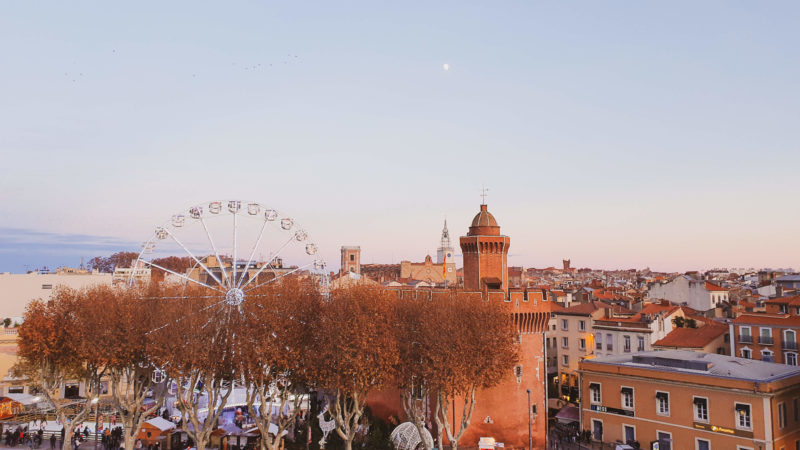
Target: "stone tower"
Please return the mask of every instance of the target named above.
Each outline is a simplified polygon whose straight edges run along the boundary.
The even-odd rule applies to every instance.
[[[350,272],[357,274],[360,274],[360,246],[341,246],[341,273],[344,274]]]
[[[474,218],[466,236],[460,237],[460,244],[463,255],[463,267],[464,289],[468,291],[479,291],[485,288],[492,289],[500,289],[507,293],[508,285],[507,256],[510,245],[510,238],[500,234],[500,228],[492,214],[488,212],[487,204],[481,204],[479,212]]]
[[[443,264],[445,261],[445,255],[446,257],[446,262],[450,263],[454,263],[454,250],[451,243],[447,226],[446,219],[444,222],[444,226],[441,237],[440,246],[437,250],[437,264]]]

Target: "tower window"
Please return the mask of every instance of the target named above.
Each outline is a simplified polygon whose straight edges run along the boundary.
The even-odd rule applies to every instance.
[[[355,256],[354,254],[350,254],[350,261],[355,261]]]

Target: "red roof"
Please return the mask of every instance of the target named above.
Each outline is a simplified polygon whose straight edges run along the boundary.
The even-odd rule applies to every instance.
[[[652,345],[655,347],[695,348],[703,348],[723,334],[728,331],[728,327],[720,324],[708,324],[697,328],[676,328],[666,336]]]
[[[791,316],[787,314],[777,314],[756,313],[754,314],[742,314],[731,322],[737,325],[746,325],[750,324],[759,325],[771,325],[793,327],[800,327],[800,316]]]
[[[634,311],[628,309],[617,305],[613,305],[599,301],[593,301],[584,303],[569,307],[560,312],[561,314],[576,315],[589,315],[603,308],[611,308],[614,313],[621,314],[628,314],[633,315]]]
[[[767,300],[764,302],[767,304],[782,304],[794,306],[800,306],[800,296],[790,296],[788,297],[783,297]]]
[[[725,292],[729,291],[729,289],[721,287],[721,286],[708,282],[706,282],[705,285],[706,290],[711,291],[725,291]]]

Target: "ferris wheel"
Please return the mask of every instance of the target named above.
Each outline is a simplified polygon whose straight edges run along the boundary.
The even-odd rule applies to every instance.
[[[217,300],[211,305],[239,309],[252,291],[288,276],[306,277],[314,282],[322,291],[327,291],[329,282],[325,262],[319,255],[318,248],[306,230],[293,218],[256,202],[237,200],[226,200],[194,205],[173,215],[163,224],[155,227],[152,235],[144,243],[127,280],[131,286],[150,279],[157,272],[170,282],[205,287]]]

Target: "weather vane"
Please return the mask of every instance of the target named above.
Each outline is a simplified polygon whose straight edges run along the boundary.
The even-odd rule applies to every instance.
[[[487,194],[488,196],[487,192],[489,189],[484,187],[483,189],[482,187],[482,195],[481,193],[482,200],[482,204],[486,204],[486,201],[485,201]]]

